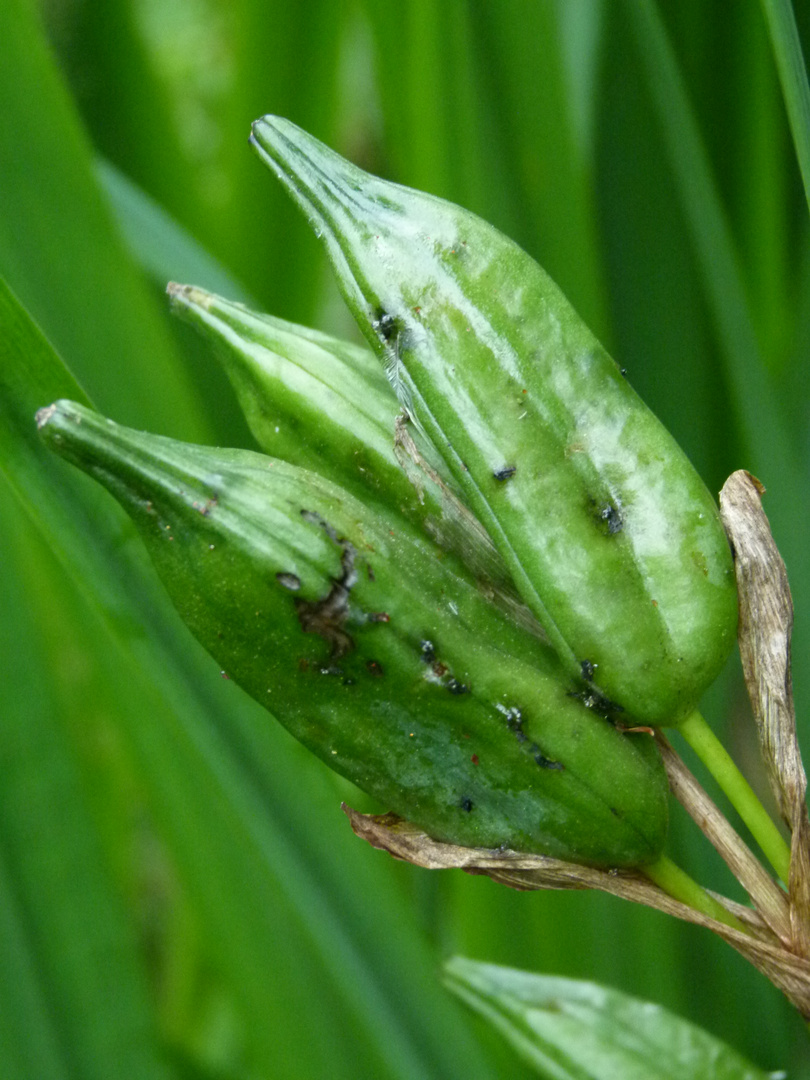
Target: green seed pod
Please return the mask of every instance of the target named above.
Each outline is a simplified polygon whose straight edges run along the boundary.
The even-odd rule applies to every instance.
[[[382,359],[399,398],[436,447],[501,554],[524,601],[533,610],[570,674],[578,674],[604,699],[645,724],[675,723],[689,713],[718,673],[735,641],[737,606],[731,554],[714,502],[683,452],[634,391],[549,277],[524,251],[481,219],[447,202],[368,175],[286,120],[267,116],[254,125],[252,143],[302,208],[325,244],[345,296],[360,325]]]
[[[400,404],[371,350],[265,314],[197,288],[171,283],[168,288],[173,310],[209,338],[232,384],[255,439],[264,452],[327,477],[366,503],[371,500],[399,510],[409,521],[428,532],[444,549],[455,554],[491,599],[538,637],[546,637],[530,610],[520,601],[505,565],[482,526],[463,503],[436,452],[402,416]]]
[[[416,495],[401,473],[393,453],[395,421],[400,407],[376,358],[368,348],[345,342],[314,330],[249,310],[243,305],[194,287],[171,283],[167,290],[174,311],[210,341],[233,387],[257,444],[268,454],[328,476],[362,498],[383,494],[386,503],[416,501]]]
[[[337,771],[436,838],[468,845],[507,846],[601,866],[635,866],[655,859],[662,848],[667,824],[667,783],[655,745],[648,735],[622,733],[575,695],[552,650],[515,626],[487,601],[449,556],[396,515],[390,518],[313,473],[253,452],[193,446],[128,430],[68,401],[42,409],[37,419],[46,444],[105,485],[131,515],[174,602],[190,629],[235,682],[277,715],[289,731]]]

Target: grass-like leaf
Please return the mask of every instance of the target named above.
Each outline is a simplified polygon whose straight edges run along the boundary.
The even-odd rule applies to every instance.
[[[798,458],[806,441],[810,283],[806,217],[759,5],[661,4],[678,77],[716,182],[708,189],[690,180],[690,138],[661,141],[660,109],[682,105],[639,74],[658,62],[641,56],[622,5],[425,2],[343,4],[248,0],[232,5],[44,4],[57,65],[27,0],[0,3],[0,268],[105,412],[120,420],[180,437],[237,445],[223,381],[213,386],[187,334],[168,335],[160,298],[144,278],[93,173],[98,152],[166,209],[274,314],[346,334],[349,321],[325,290],[317,243],[244,145],[250,122],[267,111],[287,116],[373,171],[447,195],[500,225],[546,264],[716,490],[734,467],[759,470],[800,611],[795,648],[800,729],[804,726],[809,582],[803,539],[806,474],[781,469],[785,447]],[[27,510],[72,576],[54,568],[42,544],[24,541],[4,551],[4,573],[22,584],[22,600],[0,614],[3,638],[15,646],[3,714],[23,716],[47,696],[71,731],[68,743],[112,865],[151,874],[151,859],[137,848],[142,813],[155,833],[180,899],[171,890],[160,936],[148,938],[158,977],[155,1008],[187,1075],[371,1077],[425,1075],[478,1077],[528,1075],[492,1032],[484,1052],[433,984],[438,952],[461,951],[509,964],[610,981],[712,1027],[761,1063],[775,1059],[801,1074],[803,1031],[773,990],[719,944],[660,917],[589,894],[520,895],[467,875],[414,874],[357,845],[335,807],[344,793],[263,714],[246,707],[172,620],[129,533],[82,479],[39,453],[32,412],[57,396],[81,394],[66,375],[42,374],[35,350],[20,358],[19,378],[33,387],[10,438],[1,438],[0,461],[28,490]],[[26,913],[13,890],[0,909],[7,980],[0,1015],[0,1073],[58,1077],[61,1045],[47,1034],[51,1005],[13,928]],[[718,346],[720,319],[732,324],[741,311],[770,372],[783,372],[778,401],[759,410],[759,384],[747,380],[749,357]],[[724,292],[725,254],[712,266],[717,208],[725,215],[745,281]],[[676,819],[672,849],[713,888],[727,885]],[[713,719],[738,718],[737,741],[748,731],[723,682],[705,709]],[[125,749],[137,805],[103,753],[111,732]],[[80,672],[93,672],[92,713],[103,714],[97,742],[84,703]],[[14,381],[1,352],[0,428]],[[140,907],[129,912],[137,935],[142,928]],[[38,632],[26,635],[21,604]],[[690,237],[705,229],[703,254]]]
[[[0,638],[3,654],[17,658],[12,669],[4,664],[0,684],[5,702],[0,758],[3,782],[0,794],[0,932],[5,960],[0,969],[0,1068],[6,1077],[76,1077],[98,1080],[119,1074],[148,1080],[167,1080],[173,1072],[163,1063],[156,1022],[147,987],[145,966],[122,895],[116,888],[88,802],[75,750],[63,725],[60,704],[49,691],[46,672],[38,669],[36,644],[41,632],[30,604],[25,602],[24,581],[19,574],[0,578],[0,603],[21,613],[12,637],[7,623]],[[0,514],[0,535],[6,559],[10,561],[23,534],[8,514],[15,507],[4,497]],[[23,680],[29,691],[26,698],[13,693],[15,680]]]
[[[428,961],[407,914],[401,909],[397,937],[374,925],[374,910],[394,911],[403,904],[372,878],[363,885],[363,854],[349,846],[338,864],[325,855],[341,839],[336,797],[331,830],[318,813],[308,816],[316,803],[325,815],[323,780],[314,776],[311,763],[292,765],[297,756],[261,711],[238,698],[176,624],[131,534],[110,507],[94,501],[76,477],[53,461],[35,439],[33,419],[36,404],[72,390],[81,398],[81,392],[7,287],[0,295],[0,324],[3,328],[0,362],[0,461],[18,497],[113,635],[132,684],[143,696],[143,716],[123,710],[121,718],[148,787],[150,804],[210,934],[210,946],[245,1018],[276,1015],[276,1024],[249,1027],[250,1056],[268,1065],[283,1058],[314,1070],[325,1067],[332,1025],[350,1021],[363,1029],[367,1055],[386,1064],[380,1075],[410,1077],[422,1071],[461,1076],[471,1063],[463,1034],[452,1048],[445,1034],[420,1031],[418,1021],[427,993],[440,1013],[448,1009],[428,977]],[[326,1023],[303,1045],[288,1023],[286,1040],[279,1012],[302,991],[298,970],[305,983],[325,978],[338,995]],[[404,982],[399,976],[406,942],[410,965],[416,963],[423,975]],[[282,966],[273,970],[273,960],[284,940],[299,942]],[[279,909],[290,923],[282,937],[267,912]],[[232,890],[233,882],[251,882],[249,890]]]
[[[139,270],[128,256],[94,176],[90,146],[37,25],[32,5],[18,0],[0,6],[0,38],[3,42],[3,62],[0,66],[0,94],[5,104],[0,122],[0,206],[0,273],[13,283],[16,293],[104,408],[137,423],[145,423],[192,438],[204,438],[208,431],[195,391]],[[162,392],[153,391],[158,379]]]
[[[445,981],[452,991],[495,1026],[540,1075],[555,1080],[768,1080],[768,1074],[755,1067],[725,1043],[658,1006],[592,983],[524,972],[457,957],[445,964]]]
[[[163,208],[111,163],[99,158],[96,163],[96,171],[114,210],[119,227],[132,255],[160,288],[171,280],[193,282],[200,287],[224,294],[236,301],[255,305],[246,289],[185,229]]]
[[[786,105],[807,201],[810,206],[810,87],[795,18],[790,0],[761,0],[761,6],[767,22]]]

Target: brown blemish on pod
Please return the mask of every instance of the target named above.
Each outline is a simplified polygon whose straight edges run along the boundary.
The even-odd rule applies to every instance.
[[[193,500],[191,504],[192,508],[196,510],[202,516],[207,517],[218,504],[218,499],[216,495],[212,495],[203,503]]]
[[[338,536],[335,530],[316,513],[302,509],[301,514],[304,519],[323,528],[331,540],[341,547],[341,574],[339,578],[333,579],[330,590],[326,596],[316,601],[296,600],[295,604],[300,624],[304,632],[318,634],[331,646],[331,659],[339,659],[354,648],[354,641],[344,627],[349,613],[349,593],[358,578],[355,563],[356,550],[349,541]]]

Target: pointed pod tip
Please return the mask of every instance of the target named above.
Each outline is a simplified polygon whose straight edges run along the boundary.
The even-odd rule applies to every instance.
[[[41,430],[46,426],[53,416],[57,409],[59,403],[54,403],[38,410],[35,416],[38,431]]]
[[[283,117],[273,114],[266,114],[253,121],[251,125],[251,135],[255,136],[260,128],[265,128],[276,130],[285,129],[302,130],[291,121]]]
[[[38,410],[35,416],[37,428],[44,441],[53,447],[58,447],[63,441],[63,434],[78,428],[86,418],[94,417],[92,411],[75,402],[65,399],[61,399]]]
[[[270,113],[252,122],[249,143],[265,161],[277,170],[282,164],[290,165],[291,161],[297,160],[306,161],[321,151],[331,152],[313,136],[290,120]]]
[[[175,282],[169,282],[166,288],[166,292],[170,299],[172,308],[180,307],[185,308],[194,306],[207,311],[214,297],[213,294],[197,286],[180,284]]]
[[[262,117],[252,123],[248,144],[257,154],[261,160],[280,176],[279,166],[274,158],[273,151],[275,144],[272,126],[266,121],[276,119],[273,117]]]
[[[40,431],[55,420],[69,420],[77,423],[81,423],[83,416],[92,412],[77,403],[66,399],[60,399],[55,402],[38,410],[35,416],[37,427]]]
[[[267,135],[275,130],[278,122],[281,118],[275,116],[271,114],[266,114],[252,122],[248,141],[250,145],[259,150],[263,148]],[[261,138],[265,134],[265,139]]]
[[[92,414],[90,410],[79,404],[68,399],[60,399],[55,402],[38,410],[35,416],[37,427],[40,431],[55,420],[68,420],[80,424],[85,414]]]

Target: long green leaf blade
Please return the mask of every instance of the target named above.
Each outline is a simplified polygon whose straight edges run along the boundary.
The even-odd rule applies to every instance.
[[[3,735],[0,744],[0,879],[0,931],[4,960],[0,968],[0,1073],[13,1076],[15,1059],[23,1077],[66,1077],[99,1080],[115,1075],[152,1080],[166,1080],[171,1074],[163,1062],[147,988],[145,967],[123,899],[113,884],[87,802],[80,770],[62,723],[61,708],[31,660],[39,632],[19,574],[0,577],[0,600],[3,610],[19,613],[15,626],[5,623],[0,631],[2,654],[16,658],[0,672],[0,691],[4,700]],[[4,484],[0,518],[0,536],[6,564],[13,564],[20,529],[7,519],[11,505]],[[26,696],[14,692],[20,681],[28,688]]]
[[[0,207],[0,272],[106,410],[136,422],[202,439],[207,433],[193,383],[184,370],[155,302],[119,237],[107,204],[93,173],[93,158],[85,134],[38,28],[33,5],[26,0],[9,0],[0,6],[0,39],[3,43],[3,62],[0,66]],[[161,393],[153,391],[159,381]]]
[[[807,201],[810,208],[810,87],[793,9],[790,0],[761,0],[761,6],[768,26],[780,79]]]
[[[129,530],[66,471],[57,469],[30,432],[35,408],[74,383],[8,290],[0,291],[0,324],[9,329],[0,339],[0,462],[25,505],[82,587],[94,610],[100,610],[125,647],[122,652],[153,683],[145,718],[130,716],[129,733],[152,780],[157,811],[212,926],[212,938],[249,1017],[265,1016],[291,997],[266,979],[275,937],[265,915],[273,896],[281,896],[340,994],[348,1015],[364,1030],[370,1057],[386,1061],[390,1077],[464,1075],[476,1060],[461,1031],[449,1042],[446,1031],[421,1032],[419,1022],[426,994],[440,1013],[448,1008],[428,979],[429,962],[417,938],[411,934],[408,950],[381,925],[370,930],[376,908],[392,911],[402,903],[370,881],[358,895],[354,883],[363,873],[364,852],[351,845],[337,863],[329,861],[329,848],[353,838],[339,832],[327,843],[320,835],[326,826],[317,816],[311,821],[293,809],[316,798],[319,784],[305,785],[299,767],[286,774],[279,757],[290,750],[244,702],[234,700],[227,683],[211,686],[211,668],[184,635],[180,637]],[[295,1028],[251,1026],[251,1039],[267,1062],[279,1056],[281,1039],[294,1040]],[[222,881],[253,881],[253,887],[238,900],[223,890]],[[310,1040],[304,1048],[314,1069],[329,1043]],[[359,894],[371,905],[361,921],[347,914]],[[405,981],[397,975],[417,958],[417,970]],[[403,909],[397,923],[403,927],[409,918]],[[368,952],[369,933],[376,939],[375,949]],[[210,871],[220,866],[223,877]]]
[[[723,361],[723,372],[745,456],[741,463],[755,472],[770,492],[767,505],[776,538],[788,566],[797,568],[792,583],[796,600],[796,636],[805,636],[810,629],[805,598],[808,589],[803,546],[805,473],[796,450],[796,436],[780,406],[774,383],[757,341],[735,245],[704,144],[672,46],[659,11],[653,0],[635,0],[624,5],[640,54],[669,157],[669,161],[712,316]],[[796,678],[800,699],[802,679]]]
[[[253,302],[248,292],[222,264],[205,250],[201,244],[160,205],[115,166],[103,159],[97,159],[96,173],[110,201],[120,230],[134,258],[161,289],[169,280],[193,282],[197,286],[221,293],[234,300],[249,304]]]
[[[486,1018],[541,1075],[557,1080],[768,1080],[768,1076],[712,1035],[659,1007],[596,984],[557,977],[537,975],[457,957],[445,964],[446,985],[472,1008]]]

